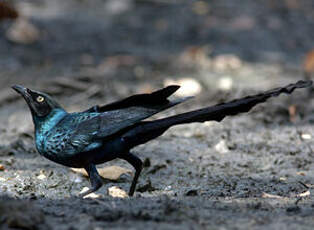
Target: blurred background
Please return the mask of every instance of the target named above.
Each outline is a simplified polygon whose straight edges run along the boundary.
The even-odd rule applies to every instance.
[[[123,90],[144,91],[180,80],[192,84],[195,93],[208,88],[221,88],[227,90],[233,87],[260,87],[261,81],[265,87],[280,82],[278,75],[284,71],[287,78],[301,78],[304,71],[312,72],[314,68],[314,2],[310,0],[255,0],[233,0],[192,1],[182,0],[60,0],[13,0],[1,1],[0,10],[0,77],[1,89],[13,83],[31,85],[57,91],[58,86],[54,78],[60,78],[59,83],[65,87],[67,79],[73,78],[79,86],[67,87],[78,90],[81,82],[91,81],[105,83],[100,86],[99,94],[114,90],[124,94]],[[119,89],[114,82],[124,82],[126,87]],[[129,83],[137,84],[135,89]],[[305,65],[306,54],[309,59]],[[46,80],[54,83],[42,83]]]

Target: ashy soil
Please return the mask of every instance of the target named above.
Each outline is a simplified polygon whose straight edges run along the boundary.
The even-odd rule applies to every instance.
[[[4,34],[15,21],[0,21],[0,207],[1,229],[173,229],[314,229],[314,142],[313,89],[295,91],[291,96],[284,95],[257,106],[250,113],[226,118],[221,123],[210,122],[176,126],[157,139],[136,148],[132,151],[146,163],[140,178],[135,196],[130,198],[115,198],[108,195],[107,189],[115,185],[128,192],[132,175],[123,175],[116,181],[104,180],[104,186],[96,192],[97,198],[82,199],[77,196],[83,188],[89,186],[88,179],[62,166],[41,157],[34,148],[33,124],[25,102],[9,87],[13,84],[20,84],[50,93],[70,111],[86,109],[93,105],[108,103],[135,93],[149,92],[174,82],[185,86],[176,96],[195,95],[190,101],[155,116],[158,118],[230,100],[294,82],[303,78],[302,64],[304,55],[314,47],[314,6],[312,1],[228,1],[222,0],[206,1],[118,0],[73,0],[67,1],[49,0],[43,1],[13,1],[18,10],[40,33],[37,41],[27,45],[10,41]],[[121,160],[114,160],[98,167],[116,165],[133,170],[131,166]]]

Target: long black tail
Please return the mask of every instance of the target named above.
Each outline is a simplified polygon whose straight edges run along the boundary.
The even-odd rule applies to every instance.
[[[148,141],[161,135],[170,127],[176,125],[189,123],[196,122],[215,121],[219,121],[223,120],[227,116],[232,116],[241,113],[247,112],[256,105],[264,102],[268,99],[272,97],[278,97],[281,93],[290,94],[297,88],[306,88],[312,86],[312,81],[299,81],[294,84],[290,84],[284,87],[278,88],[273,89],[259,94],[238,99],[225,103],[217,104],[217,105],[197,110],[176,115],[158,120],[138,123],[135,127],[126,132],[123,136],[127,143],[129,143],[131,148],[137,145],[142,144]]]

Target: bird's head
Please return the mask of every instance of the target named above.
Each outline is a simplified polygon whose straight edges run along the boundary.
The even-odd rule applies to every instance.
[[[56,109],[61,109],[63,110],[61,106],[54,100],[48,95],[44,93],[32,90],[29,89],[19,85],[15,85],[11,87],[16,91],[21,95],[22,95],[29,107],[32,114],[33,118],[37,117],[39,118],[43,118],[47,116],[53,111]]]

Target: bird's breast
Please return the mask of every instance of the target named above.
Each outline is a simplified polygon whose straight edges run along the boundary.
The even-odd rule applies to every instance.
[[[35,136],[35,144],[38,151],[41,155],[43,155],[45,151],[44,151],[45,149],[44,144],[45,140],[45,136],[41,134],[36,133]]]

